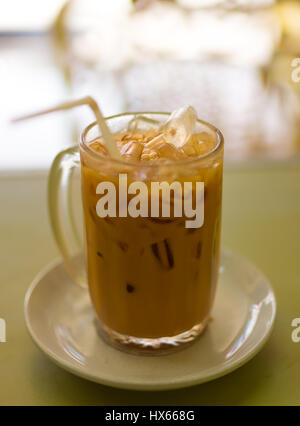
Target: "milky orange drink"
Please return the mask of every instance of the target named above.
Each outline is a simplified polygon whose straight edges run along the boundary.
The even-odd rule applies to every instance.
[[[107,119],[107,123],[114,135],[122,160],[115,160],[109,157],[103,140],[95,124],[88,127],[84,133],[80,147],[82,186],[82,198],[85,224],[87,273],[90,295],[99,320],[98,324],[102,334],[115,344],[140,350],[165,350],[183,345],[195,339],[204,329],[208,322],[214,298],[218,274],[219,262],[222,189],[223,141],[221,133],[210,125],[198,120],[192,134],[183,146],[178,147],[166,142],[162,135],[162,125],[169,116],[159,113],[139,114],[138,120],[134,114],[125,114]],[[195,206],[196,182],[203,182],[202,205],[204,216],[203,226],[198,227],[187,227],[188,219],[183,206],[181,216],[174,212],[175,197],[185,199],[185,182],[189,183],[191,205]],[[159,214],[151,217],[151,196],[153,191],[152,182],[159,184],[163,182],[181,184],[182,194],[170,190],[170,217],[163,216],[162,191],[158,193]],[[136,194],[127,192],[130,185],[137,182],[145,184],[148,203],[147,215],[133,217],[125,211]],[[97,208],[109,190],[100,192],[101,183],[105,187],[112,184],[115,188],[116,216],[101,217]],[[121,206],[123,210],[120,218],[119,211]]]

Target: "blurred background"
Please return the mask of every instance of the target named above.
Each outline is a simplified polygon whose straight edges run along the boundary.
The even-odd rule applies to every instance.
[[[194,105],[200,118],[211,122],[221,129],[226,141],[225,162],[226,167],[283,161],[298,162],[300,150],[300,1],[250,0],[68,0],[0,0],[0,122],[2,145],[0,160],[1,174],[47,171],[56,153],[75,142],[84,126],[94,119],[87,107],[70,113],[59,113],[12,126],[9,120],[15,116],[48,107],[67,99],[90,95],[97,99],[105,115],[129,111],[154,110],[169,111],[186,104]]]

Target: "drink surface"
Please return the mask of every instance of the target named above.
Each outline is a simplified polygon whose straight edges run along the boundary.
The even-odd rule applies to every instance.
[[[218,273],[222,187],[222,152],[205,162],[189,164],[184,161],[202,156],[212,151],[217,142],[206,132],[194,133],[185,145],[179,148],[165,142],[158,130],[145,132],[134,131],[117,133],[115,137],[122,157],[128,164],[112,164],[107,157],[107,152],[103,141],[99,138],[89,143],[89,148],[102,155],[92,158],[85,148],[81,150],[82,177],[82,194],[85,223],[88,278],[91,297],[98,316],[103,325],[121,334],[143,338],[155,338],[178,335],[199,324],[207,324],[214,297]],[[170,218],[160,217],[98,217],[96,207],[99,196],[96,192],[97,184],[107,181],[113,182],[118,189],[118,177],[120,173],[128,173],[128,184],[140,179],[150,187],[152,181],[204,182],[204,223],[202,227],[189,229],[185,227],[185,217],[175,217],[172,213]],[[158,164],[158,168],[145,171],[145,166]]]
[[[208,133],[204,132],[192,134],[187,142],[181,147],[177,147],[170,143],[166,142],[163,133],[154,131],[144,132],[124,132],[114,136],[122,158],[127,161],[140,161],[144,163],[157,163],[161,164],[183,160],[204,155],[210,152],[215,146],[215,142],[212,136]],[[107,157],[108,153],[103,140],[100,138],[89,145],[94,151]]]

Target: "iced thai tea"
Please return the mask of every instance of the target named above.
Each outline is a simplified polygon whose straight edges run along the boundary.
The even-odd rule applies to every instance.
[[[84,213],[86,242],[86,258],[89,288],[93,304],[99,320],[98,324],[102,334],[111,341],[123,347],[135,348],[139,350],[161,351],[181,346],[193,340],[203,331],[209,320],[217,283],[219,263],[222,186],[223,143],[221,134],[211,125],[198,121],[193,132],[185,143],[179,147],[167,142],[161,131],[161,124],[167,117],[162,114],[145,114],[138,117],[130,114],[108,120],[121,155],[121,161],[109,158],[102,136],[91,134],[91,126],[84,135],[81,147],[82,196]],[[170,184],[176,181],[182,185],[184,198],[184,182],[191,182],[194,189],[196,182],[204,182],[203,204],[204,220],[202,227],[187,227],[184,211],[181,217],[174,214],[174,193],[170,190],[170,217],[162,216],[162,204],[156,217],[151,217],[151,182],[166,182]],[[96,207],[100,197],[97,187],[102,182],[111,182],[116,189],[116,203],[119,208],[120,176],[126,175],[125,190],[134,182],[142,182],[147,186],[148,214],[143,216],[100,217]],[[134,194],[127,194],[126,204],[132,200]],[[113,120],[120,122],[114,126]],[[195,195],[192,188],[191,197]]]

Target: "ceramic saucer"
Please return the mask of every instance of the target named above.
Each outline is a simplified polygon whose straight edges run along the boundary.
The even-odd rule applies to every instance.
[[[140,356],[124,353],[108,345],[98,336],[94,323],[94,315],[87,290],[79,288],[67,274],[61,261],[57,261],[38,274],[28,290],[25,301],[25,314],[26,324],[33,339],[41,350],[58,365],[72,373],[92,381],[119,388],[146,390],[162,390],[179,388],[204,383],[229,373],[246,363],[261,349],[269,336],[273,325],[276,311],[275,298],[270,284],[260,271],[245,259],[225,250],[222,254],[219,282],[211,321],[203,335],[187,348],[172,354],[159,356]]]

